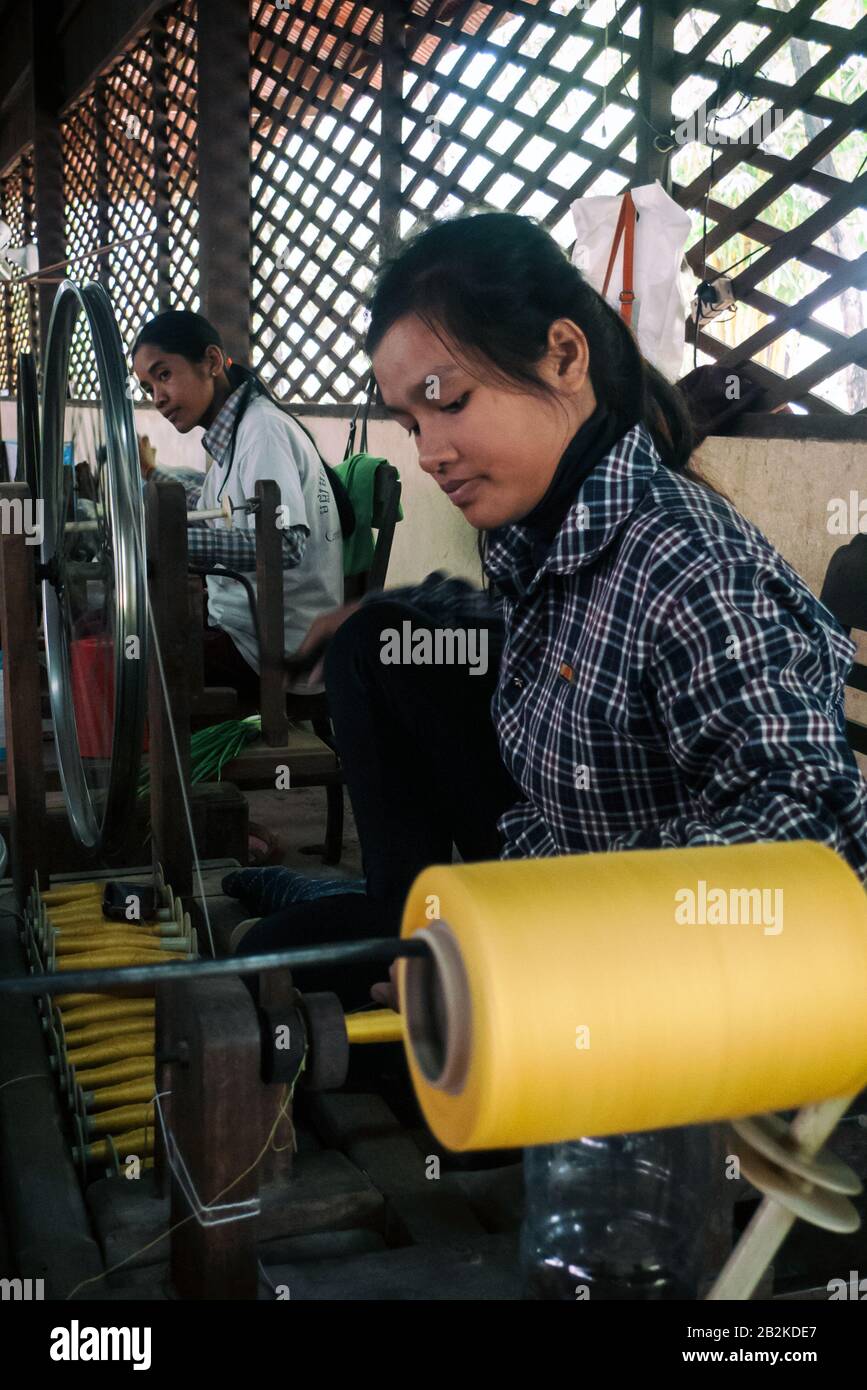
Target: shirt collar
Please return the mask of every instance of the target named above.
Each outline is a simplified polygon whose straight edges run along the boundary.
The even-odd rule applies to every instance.
[[[223,466],[230,446],[235,423],[247,383],[245,382],[235,389],[226,400],[209,428],[202,438],[203,447],[219,466]]]
[[[574,572],[591,563],[609,544],[639,504],[662,462],[646,426],[638,422],[619,440],[584,482],[541,564],[534,559],[534,540],[527,528],[516,522],[492,531],[485,566],[488,576],[499,587],[525,594],[535,587],[547,571],[563,574]]]

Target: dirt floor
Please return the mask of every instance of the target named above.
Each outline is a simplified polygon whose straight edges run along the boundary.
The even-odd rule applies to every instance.
[[[340,864],[336,866],[323,865],[321,853],[326,821],[326,797],[323,788],[300,788],[286,791],[266,790],[247,792],[251,822],[269,831],[283,852],[280,862],[298,871],[320,878],[362,878],[361,852],[349,798],[345,791],[344,849]],[[311,846],[317,846],[317,853],[305,853]]]

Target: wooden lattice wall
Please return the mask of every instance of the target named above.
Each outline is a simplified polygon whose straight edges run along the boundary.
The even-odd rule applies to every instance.
[[[184,0],[105,73],[85,96],[75,103],[62,123],[66,244],[71,276],[99,278],[110,292],[124,342],[130,344],[143,321],[164,308],[198,308],[198,294],[195,0]],[[77,333],[71,356],[70,383],[74,398],[91,399],[97,392],[95,366],[82,338]],[[95,258],[90,253],[110,245],[115,249]]]
[[[12,278],[3,282],[0,291],[0,395],[14,395],[17,383],[17,357],[19,352],[38,351],[38,319],[35,289],[22,268],[12,272]],[[9,246],[20,247],[36,241],[32,153],[28,150],[23,152],[15,168],[0,183],[0,217],[10,230]]]
[[[867,412],[867,135],[867,5],[864,0],[660,0],[518,0],[492,5],[472,0],[282,0],[250,0],[249,91],[226,93],[232,109],[250,110],[250,203],[236,210],[247,252],[232,289],[238,308],[248,302],[252,362],[278,395],[309,410],[339,410],[358,399],[368,370],[361,348],[365,295],[381,258],[422,220],[487,205],[538,218],[567,251],[574,237],[570,206],[576,197],[610,194],[659,177],[693,219],[686,257],[697,279],[731,269],[739,307],[688,336],[683,368],[709,361],[744,367],[767,389],[767,403],[841,417]],[[195,0],[175,4],[65,112],[63,123],[67,254],[75,259],[103,244],[137,238],[95,264],[113,296],[126,341],[145,316],[167,306],[199,307],[197,89],[197,16]],[[33,331],[32,292],[21,287],[4,291],[0,392],[14,389],[11,349]],[[15,234],[25,221],[25,160],[0,186]],[[96,389],[84,353],[73,361],[74,394],[87,397]],[[219,142],[211,140],[209,157],[218,175]],[[71,272],[81,274],[95,263],[72,260]]]

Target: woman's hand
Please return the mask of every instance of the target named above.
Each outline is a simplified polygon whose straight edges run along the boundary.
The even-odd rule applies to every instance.
[[[150,478],[156,467],[156,449],[151,443],[148,436],[137,436],[138,440],[140,469],[142,478],[146,481]]]
[[[400,1011],[398,984],[398,964],[396,960],[390,967],[390,981],[377,984],[371,988],[371,998],[383,1007]]]
[[[323,614],[316,618],[296,651],[286,656],[284,662],[287,672],[292,676],[307,674],[309,684],[313,685],[322,680],[325,652],[329,643],[339,628],[360,606],[360,600],[356,600]]]

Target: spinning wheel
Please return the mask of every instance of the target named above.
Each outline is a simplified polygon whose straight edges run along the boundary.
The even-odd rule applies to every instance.
[[[136,435],[122,344],[108,296],[100,284],[64,282],[60,287],[52,310],[45,355],[40,481],[44,510],[42,601],[49,694],[60,774],[74,836],[83,848],[97,855],[118,847],[135,805],[141,759],[147,688],[147,600],[144,562],[144,521]],[[77,350],[94,354],[99,384],[99,403],[83,417],[88,427],[72,429],[67,387],[73,338]],[[71,432],[74,450],[87,453],[85,466],[64,459],[65,443]],[[33,394],[23,438],[33,438]]]

